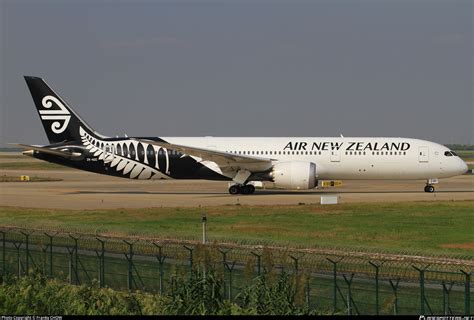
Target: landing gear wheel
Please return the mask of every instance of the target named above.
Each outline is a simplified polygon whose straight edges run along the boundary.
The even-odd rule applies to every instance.
[[[424,191],[429,193],[433,193],[435,190],[434,186],[430,185],[426,185],[428,186],[425,186]]]
[[[245,185],[241,187],[241,193],[245,195],[249,194],[253,194],[255,191],[255,187],[253,185],[249,184],[250,185]]]
[[[241,192],[241,188],[237,185],[232,185],[229,189],[229,193],[233,195],[239,194]]]
[[[246,186],[249,188],[249,194],[253,194],[255,191],[255,186],[250,184]]]
[[[248,185],[245,185],[241,187],[241,193],[244,195],[246,195],[250,193],[250,189]]]

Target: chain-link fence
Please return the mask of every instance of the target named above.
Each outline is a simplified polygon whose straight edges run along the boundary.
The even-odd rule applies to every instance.
[[[217,244],[200,244],[196,242],[178,242],[153,239],[121,238],[14,228],[0,228],[1,264],[2,275],[11,274],[21,277],[32,271],[41,272],[52,278],[58,278],[73,284],[91,283],[95,279],[101,287],[108,287],[119,290],[137,290],[160,294],[173,295],[173,282],[179,278],[192,276],[193,272],[198,269],[203,272],[212,268],[223,280],[222,294],[228,299],[238,303],[239,295],[259,273],[276,274],[283,272],[291,273],[300,289],[301,294],[297,295],[298,302],[322,313],[349,314],[471,314],[472,270],[474,266],[474,260],[448,258],[349,252],[317,252],[310,250]]]

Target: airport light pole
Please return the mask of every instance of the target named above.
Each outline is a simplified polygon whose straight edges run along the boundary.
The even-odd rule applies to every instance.
[[[207,255],[206,246],[205,248],[206,242],[206,229],[207,217],[204,215],[203,215],[201,220],[202,224],[202,228],[203,236],[202,242],[204,246],[204,252],[203,271],[203,278],[206,279],[206,271]]]
[[[206,243],[206,228],[207,218],[204,214],[202,217],[202,231],[203,235],[202,242],[204,246]]]

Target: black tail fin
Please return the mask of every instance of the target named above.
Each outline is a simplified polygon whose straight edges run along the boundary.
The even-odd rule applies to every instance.
[[[82,120],[63,99],[50,88],[43,79],[36,77],[26,76],[24,77],[32,96],[40,117],[50,143],[52,144],[73,141],[81,141],[80,132],[81,127],[91,135],[101,137]]]

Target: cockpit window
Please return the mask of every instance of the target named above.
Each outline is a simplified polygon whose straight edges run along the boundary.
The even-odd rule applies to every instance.
[[[458,156],[454,151],[450,151],[453,156]]]
[[[453,156],[452,155],[450,151],[445,151],[444,155],[449,157]]]

